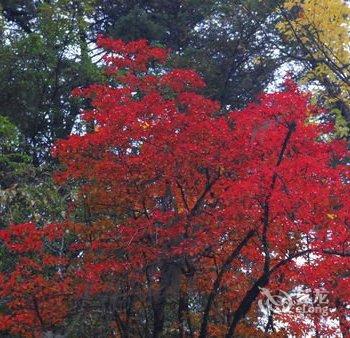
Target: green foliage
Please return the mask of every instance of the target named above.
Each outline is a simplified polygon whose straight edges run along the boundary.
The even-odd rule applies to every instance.
[[[21,136],[18,130],[6,117],[0,116],[0,188],[6,188],[12,185],[16,180],[17,176],[22,174],[26,169],[30,163],[31,159],[28,155],[24,154],[21,150],[22,143]]]
[[[70,99],[71,88],[86,84],[100,78],[100,72],[87,55],[87,43],[84,33],[87,28],[86,16],[91,7],[91,1],[86,1],[82,3],[74,1],[58,0],[50,2],[28,2],[27,6],[8,2],[3,3],[3,18],[6,23],[6,27],[0,48],[0,98],[1,114],[9,117],[11,121],[15,123],[26,139],[26,152],[32,156],[35,164],[39,164],[48,158],[48,152],[53,140],[69,135],[75,122],[79,109],[76,102]],[[27,14],[21,16],[21,21],[16,14],[20,11]]]
[[[331,110],[331,112],[335,117],[335,125],[337,133],[339,137],[346,137],[350,135],[350,130],[349,123],[343,115],[340,109],[335,108]]]
[[[224,105],[240,108],[253,99],[259,92],[263,90],[271,79],[275,71],[280,66],[280,61],[276,54],[274,44],[278,34],[274,34],[275,26],[278,16],[274,14],[278,1],[265,1],[263,6],[261,1],[247,0],[239,1],[233,0],[227,1],[199,0],[176,1],[172,0],[160,1],[119,1],[97,0],[95,31],[103,31],[112,36],[128,40],[143,38],[158,42],[172,49],[174,53],[173,66],[177,67],[194,68],[203,75],[208,85],[205,94],[219,101]],[[263,32],[267,30],[273,34],[267,35]],[[103,16],[102,22],[97,20]]]
[[[23,152],[24,146],[23,138],[17,127],[12,124],[6,117],[0,116],[0,216],[0,227],[3,227],[10,223],[16,223],[28,221],[34,221],[40,224],[45,221],[51,221],[62,218],[65,208],[64,200],[58,189],[54,184],[49,173],[52,171],[44,167],[40,167],[36,168],[31,161],[31,157]]]

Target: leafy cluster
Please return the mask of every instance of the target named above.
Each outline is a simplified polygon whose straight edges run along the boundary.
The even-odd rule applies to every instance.
[[[0,296],[6,300],[1,315],[1,329],[12,334],[40,336],[50,331],[75,336],[172,336],[209,337],[258,336],[263,334],[259,327],[266,325],[266,334],[272,327],[256,305],[261,287],[290,290],[296,287],[309,288],[323,287],[329,291],[331,312],[326,315],[318,314],[285,316],[276,314],[274,319],[285,324],[289,333],[299,336],[312,331],[325,336],[334,333],[328,323],[339,319],[337,330],[348,333],[349,325],[344,319],[349,315],[349,276],[343,273],[349,266],[349,167],[343,164],[347,153],[345,142],[333,140],[331,124],[318,122],[323,111],[309,102],[309,95],[302,93],[292,81],[288,80],[283,91],[263,95],[242,110],[219,114],[220,104],[198,93],[206,85],[200,75],[189,69],[174,69],[166,67],[167,51],[142,40],[128,42],[99,37],[98,44],[107,50],[104,59],[107,65],[108,83],[74,89],[73,95],[87,99],[91,105],[81,116],[90,127],[84,132],[56,142],[53,152],[63,166],[54,178],[61,185],[73,182],[79,186],[77,198],[71,203],[69,210],[75,218],[39,227],[31,223],[13,225],[0,232],[0,238],[15,260],[1,275]]]
[[[335,117],[338,135],[345,137],[349,135],[350,118],[349,99],[350,55],[348,47],[350,40],[349,36],[350,10],[348,3],[342,0],[324,1],[309,0],[301,2],[292,0],[284,2],[283,19],[277,26],[284,36],[288,53],[302,64],[304,69],[302,78],[304,83],[317,84],[320,101]]]

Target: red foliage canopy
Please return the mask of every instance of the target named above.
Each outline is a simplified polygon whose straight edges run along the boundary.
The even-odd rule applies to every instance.
[[[16,263],[1,275],[0,296],[7,301],[2,315],[0,329],[28,336],[72,325],[79,312],[106,322],[111,335],[132,336],[175,334],[182,336],[208,336],[259,335],[266,319],[257,306],[260,288],[291,290],[298,287],[315,289],[321,287],[328,289],[332,311],[325,316],[312,314],[309,321],[300,319],[300,315],[275,315],[275,320],[283,321],[289,332],[299,335],[306,332],[330,333],[335,330],[346,332],[349,327],[346,319],[349,303],[349,256],[349,167],[344,164],[347,152],[345,143],[331,138],[332,126],[322,122],[322,111],[309,103],[309,96],[299,91],[292,81],[286,81],[284,91],[263,95],[243,110],[222,114],[218,103],[204,97],[198,92],[205,84],[196,71],[180,69],[171,70],[166,67],[167,52],[142,40],[129,43],[99,37],[98,44],[108,50],[105,59],[110,80],[108,84],[97,84],[74,90],[73,94],[89,99],[92,109],[85,111],[82,116],[93,130],[58,142],[53,151],[64,167],[56,176],[58,183],[79,182],[81,219],[39,228],[31,224],[14,225],[0,232],[0,237],[7,249],[17,257]],[[336,319],[340,323],[333,328],[328,319]],[[105,297],[112,303],[106,307]]]

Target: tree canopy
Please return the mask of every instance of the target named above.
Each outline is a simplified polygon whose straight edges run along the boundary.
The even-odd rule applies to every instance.
[[[349,331],[349,228],[348,211],[350,110],[349,93],[349,2],[345,0],[270,0],[0,0],[0,273],[0,328],[5,336],[110,336],[259,336],[314,335],[318,337],[345,334]],[[320,291],[327,293],[327,313],[297,312],[295,294],[308,293],[307,302],[317,308],[320,304]],[[287,314],[277,310],[285,298],[294,305]],[[264,304],[272,307],[267,313]]]
[[[274,315],[274,320],[284,323],[286,332],[299,336],[311,332],[321,335],[349,330],[348,324],[341,319],[348,316],[349,289],[348,277],[343,272],[349,269],[349,204],[348,185],[349,169],[344,161],[348,155],[346,143],[334,138],[333,125],[328,122],[316,123],[323,110],[310,103],[310,96],[300,91],[292,80],[287,80],[283,91],[263,95],[244,109],[217,116],[221,104],[197,93],[206,83],[194,70],[164,68],[167,57],[166,50],[149,45],[145,40],[129,42],[100,37],[97,43],[108,51],[104,57],[110,82],[75,89],[73,94],[89,99],[91,108],[84,111],[83,118],[93,127],[81,135],[73,135],[56,143],[53,152],[63,166],[55,175],[56,183],[76,182],[79,195],[70,207],[70,216],[63,222],[55,222],[38,227],[32,223],[12,225],[0,232],[0,237],[9,253],[16,258],[1,275],[0,296],[6,299],[1,317],[1,329],[12,334],[40,336],[46,332],[62,333],[75,336],[213,336],[259,336],[263,325],[267,334],[276,329],[258,308],[260,289],[265,287],[290,290],[297,287],[316,289],[323,286],[330,295],[328,313]],[[340,324],[334,328],[327,323],[338,319]]]

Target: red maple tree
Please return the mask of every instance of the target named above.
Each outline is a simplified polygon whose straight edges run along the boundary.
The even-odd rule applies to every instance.
[[[105,58],[109,82],[76,89],[72,94],[88,99],[92,107],[81,115],[90,127],[86,133],[57,142],[53,150],[63,167],[56,177],[59,184],[74,182],[79,185],[79,220],[39,228],[32,224],[15,225],[0,231],[0,237],[9,252],[16,257],[14,265],[1,274],[0,297],[6,300],[1,316],[0,328],[14,334],[41,336],[44,331],[65,330],[80,320],[80,326],[105,325],[103,331],[89,331],[89,335],[122,336],[175,336],[206,337],[260,336],[275,330],[272,320],[283,322],[287,327],[279,332],[328,334],[336,330],[348,333],[349,289],[349,217],[349,170],[346,164],[346,143],[332,138],[332,125],[324,121],[324,112],[309,103],[309,95],[302,92],[288,79],[282,92],[262,95],[244,109],[222,114],[218,103],[199,95],[205,84],[200,76],[192,70],[168,69],[166,49],[151,46],[144,40],[129,43],[100,37],[98,44],[107,50]],[[330,313],[311,316],[313,320],[301,323],[299,314],[264,317],[257,304],[262,287],[289,291],[295,288],[326,288],[330,295]],[[334,327],[329,325],[331,318],[340,323]]]

